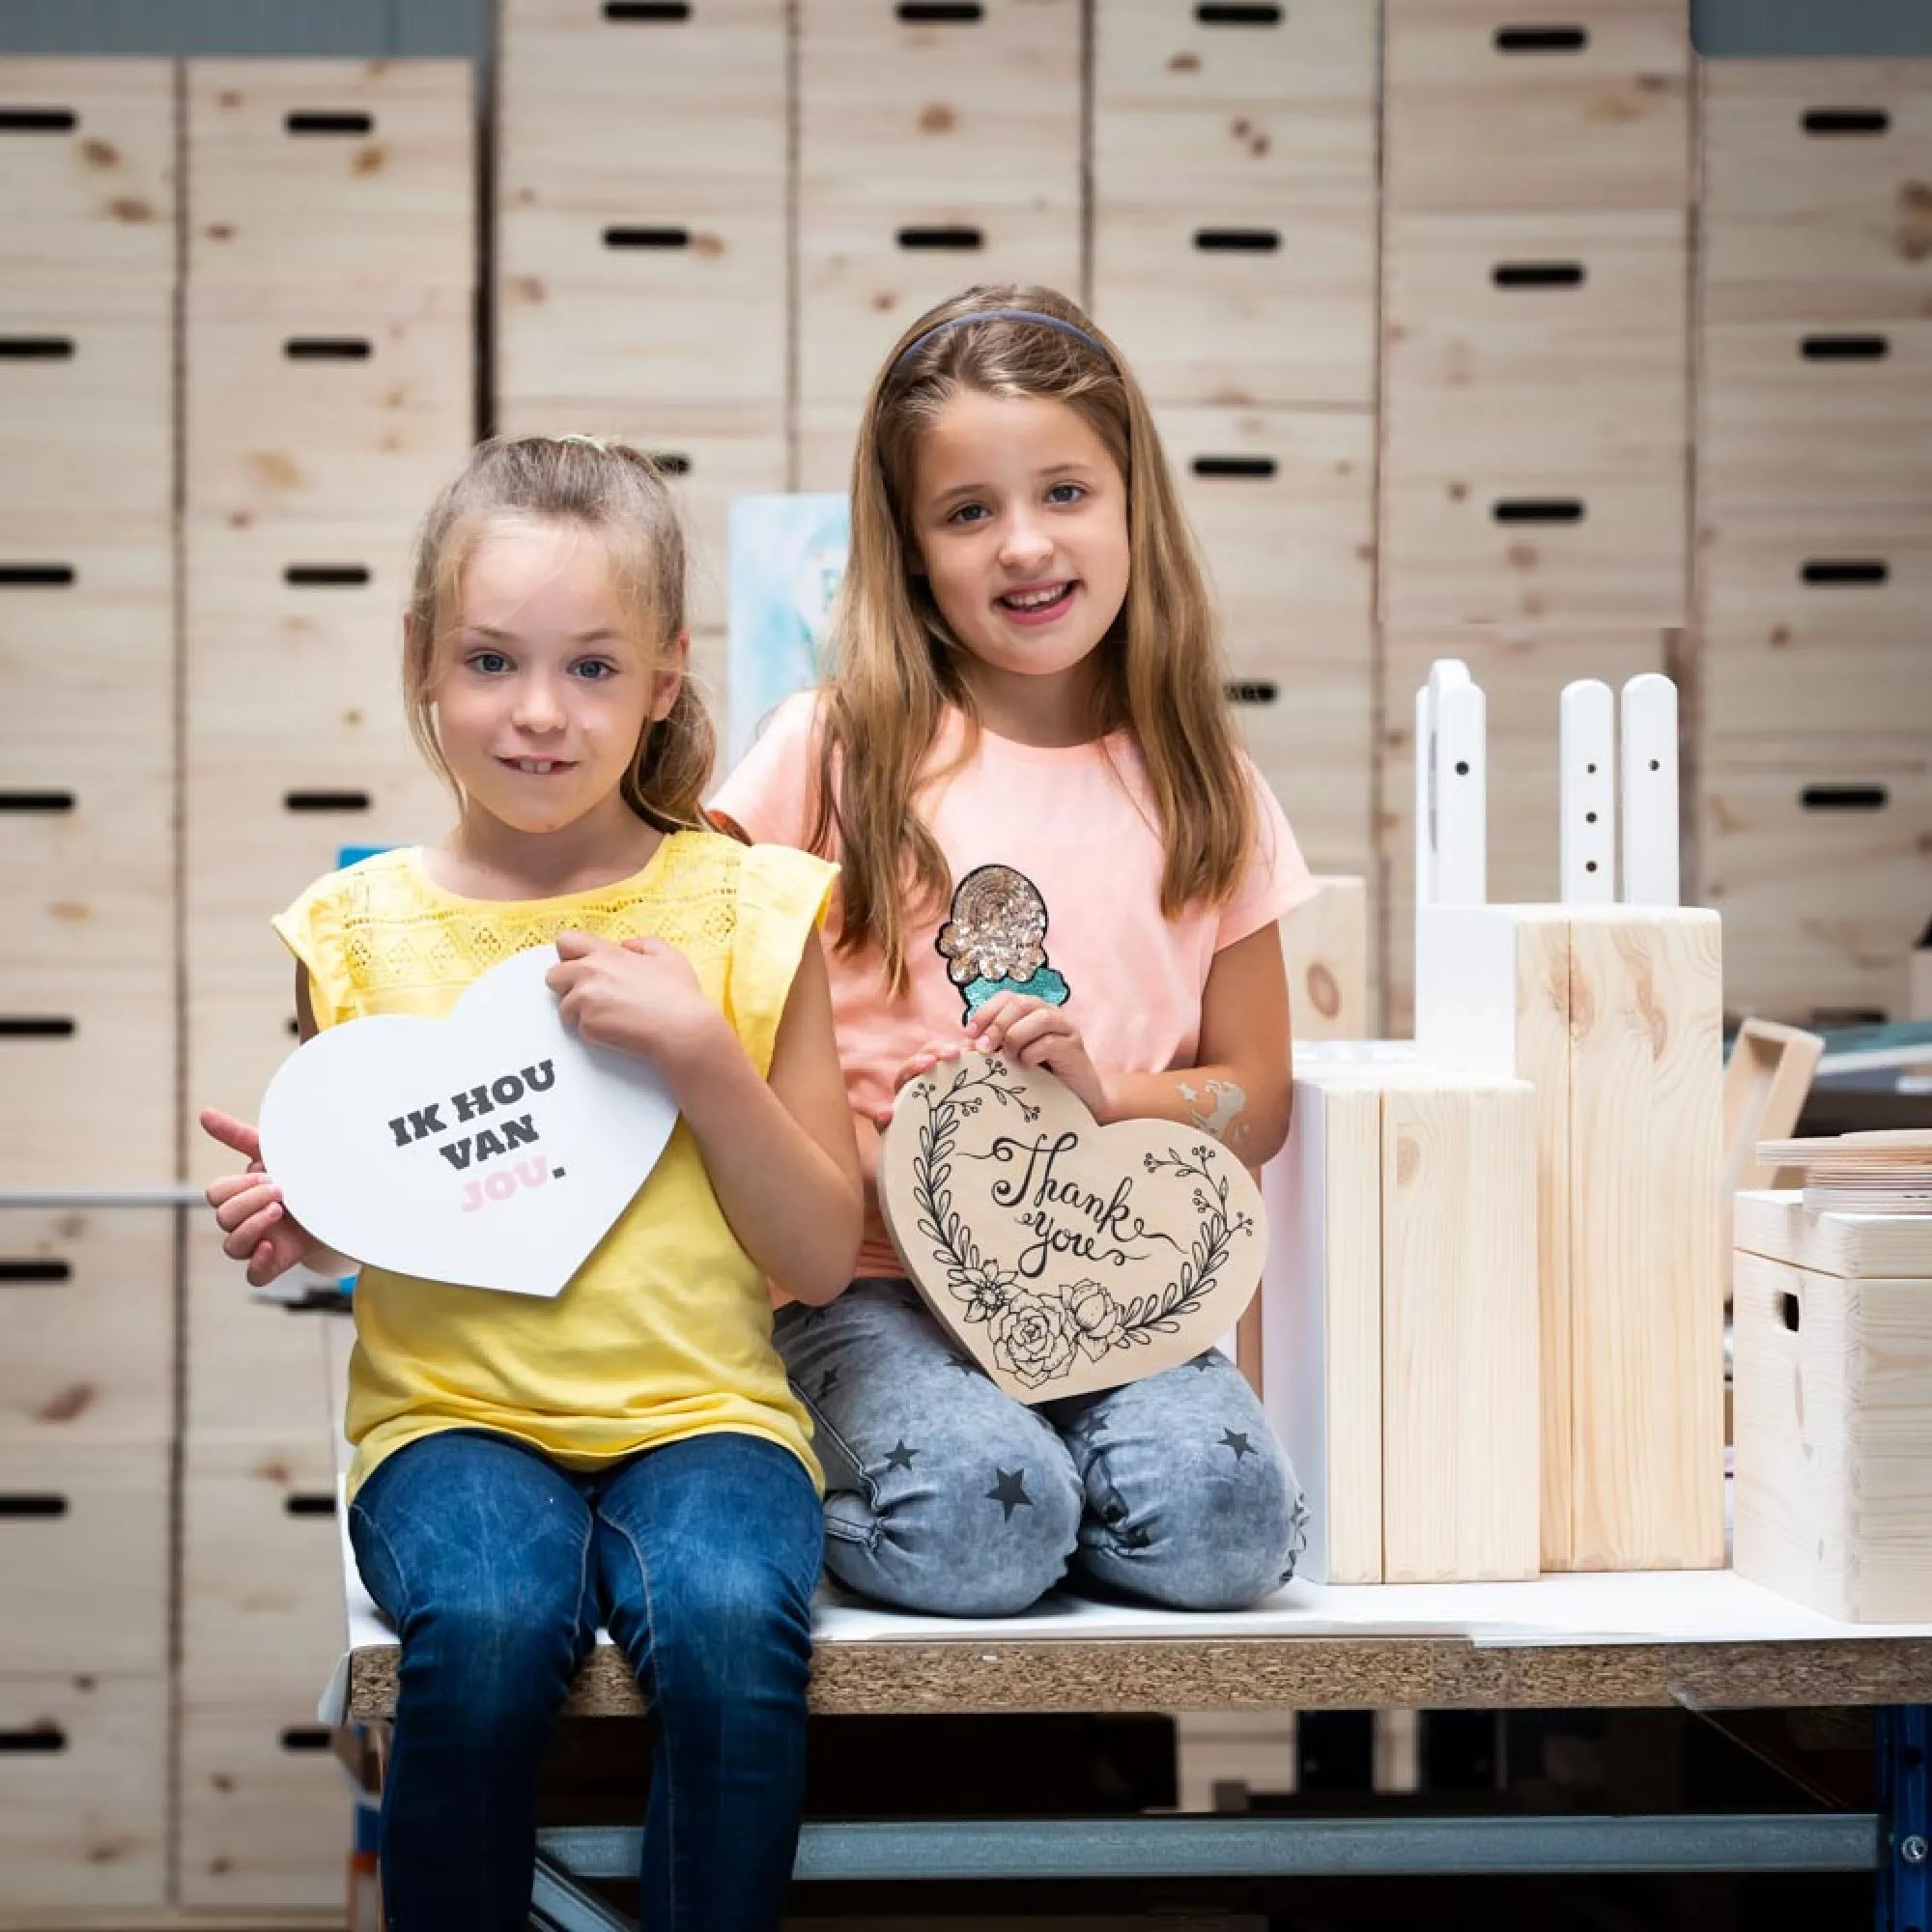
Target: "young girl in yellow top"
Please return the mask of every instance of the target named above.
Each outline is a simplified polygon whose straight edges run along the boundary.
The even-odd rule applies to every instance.
[[[713,803],[752,836],[836,854],[842,864],[832,987],[841,1058],[869,1170],[897,1087],[947,1054],[981,1044],[1060,1074],[1101,1122],[1147,1117],[1199,1125],[1256,1167],[1282,1144],[1291,1096],[1289,1013],[1276,921],[1314,889],[1280,808],[1237,747],[1224,699],[1212,612],[1149,409],[1119,352],[1071,302],[1044,288],[972,289],[916,322],[886,360],[859,427],[848,568],[833,625],[833,680],[781,708]],[[826,1566],[845,1583],[905,1606],[962,1614],[1021,1610],[1074,1565],[1090,1580],[1179,1608],[1238,1607],[1278,1585],[1298,1548],[1302,1498],[1247,1383],[1219,1351],[1111,1392],[1023,1407],[949,1346],[874,1221],[855,1285],[829,1307],[782,1309],[777,1335],[828,1470]],[[981,1310],[1005,1286],[989,1280],[974,1295]]]
[[[817,930],[834,868],[800,852],[751,849],[700,827],[712,732],[685,668],[684,545],[665,483],[637,452],[575,438],[486,443],[431,511],[420,541],[404,646],[410,724],[459,800],[457,825],[438,846],[387,852],[320,880],[274,923],[295,954],[302,1033],[374,1013],[444,1014],[477,975],[518,950],[554,946],[562,1017],[591,1042],[650,1058],[675,1094],[681,1119],[657,1167],[606,1238],[554,1301],[361,1271],[347,1426],[355,1448],[349,1524],[363,1578],[402,1638],[400,1686],[382,1823],[384,1889],[393,1932],[491,1932],[526,1924],[531,1888],[537,1764],[566,1691],[603,1624],[629,1655],[656,1723],[641,1875],[646,1923],[724,1932],[779,1925],[802,1801],[810,1604],[821,1561],[821,1517],[808,1425],[772,1346],[767,1276],[807,1304],[843,1288],[857,1248],[862,1196]],[[259,1163],[209,1190],[231,1254],[258,1285],[299,1260],[337,1265],[288,1214]],[[211,1113],[208,1129],[254,1161],[253,1129]]]

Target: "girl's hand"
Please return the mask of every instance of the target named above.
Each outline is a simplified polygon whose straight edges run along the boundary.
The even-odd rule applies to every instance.
[[[264,1170],[256,1127],[213,1109],[202,1110],[199,1122],[210,1136],[249,1162],[244,1172],[220,1178],[205,1193],[224,1235],[223,1251],[230,1259],[247,1263],[246,1279],[252,1287],[263,1287],[318,1251],[322,1245],[286,1210],[279,1189]]]
[[[673,1082],[699,1067],[726,1029],[721,1011],[705,996],[690,961],[675,948],[653,937],[633,937],[620,944],[568,930],[556,939],[559,963],[548,973],[546,982],[559,997],[561,1019],[590,1044],[613,1048],[651,1060]]]
[[[1004,992],[991,998],[975,1015],[969,1045],[975,1050],[1007,1055],[1023,1067],[1043,1067],[1061,1079],[1102,1125],[1110,1119],[1111,1102],[1104,1078],[1092,1061],[1079,1030],[1063,1008],[1031,996]]]
[[[969,1042],[962,1038],[930,1041],[900,1065],[894,1077],[893,1086],[895,1096],[913,1081],[931,1071],[939,1065],[956,1060],[969,1049]],[[874,1115],[875,1123],[881,1131],[891,1123],[895,1109],[889,1104]]]

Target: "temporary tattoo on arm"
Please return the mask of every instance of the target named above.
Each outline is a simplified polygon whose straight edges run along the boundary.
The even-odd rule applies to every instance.
[[[1235,1082],[1210,1078],[1206,1083],[1207,1104],[1205,1108],[1197,1089],[1184,1082],[1179,1083],[1179,1093],[1188,1103],[1193,1117],[1204,1129],[1232,1148],[1236,1147],[1245,1136],[1245,1123],[1238,1120],[1246,1105],[1246,1095]]]

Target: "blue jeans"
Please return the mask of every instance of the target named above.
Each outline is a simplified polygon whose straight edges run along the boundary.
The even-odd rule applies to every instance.
[[[522,1932],[531,1897],[538,1768],[565,1695],[604,1624],[631,1662],[655,1723],[639,1896],[645,1924],[683,1932],[746,1932],[781,1924],[803,1801],[810,1605],[822,1555],[821,1509],[810,1480],[794,1455],[758,1437],[719,1432],[670,1444],[593,1474],[573,1473],[502,1435],[466,1431],[435,1434],[394,1452],[362,1486],[349,1513],[352,1538],[365,1584],[401,1634],[400,1684],[383,1808],[382,1876],[390,1932]]]
[[[954,1616],[1020,1613],[1072,1570],[1105,1588],[1174,1608],[1208,1610],[1243,1608],[1287,1580],[1305,1540],[1305,1503],[1290,1464],[1245,1379],[1218,1350],[1122,1388],[1028,1406],[1009,1396],[954,1346],[905,1281],[859,1280],[824,1308],[790,1304],[778,1312],[774,1337],[797,1394],[811,1412],[827,1479],[825,1568],[849,1587],[902,1608]]]

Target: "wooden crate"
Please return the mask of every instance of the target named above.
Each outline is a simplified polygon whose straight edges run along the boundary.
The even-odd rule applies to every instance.
[[[1725,999],[1732,1011],[1805,1023],[1845,1013],[1893,1015],[1902,995],[1903,962],[1932,914],[1932,753],[1923,742],[1881,737],[1830,765],[1806,759],[1802,744],[1750,753],[1720,749],[1704,762],[1698,813],[1702,896],[1725,918]]]
[[[1932,322],[1874,323],[1862,318],[1817,327],[1782,323],[1708,325],[1702,332],[1699,445],[1700,516],[1707,519],[1833,506],[1918,510],[1932,498]]]
[[[222,1669],[213,1676],[184,1674],[178,1736],[178,1895],[182,1905],[194,1911],[340,1911],[353,1833],[353,1794],[314,1712],[326,1679],[298,1665],[268,1673]]]
[[[1734,1269],[1736,1464],[1734,1559],[1738,1574],[1842,1620],[1861,1623],[1932,1619],[1932,1217],[1810,1212],[1801,1192],[1743,1192],[1737,1197]]]
[[[586,433],[622,439],[656,458],[668,473],[680,502],[688,550],[687,621],[697,630],[718,631],[725,625],[728,578],[727,512],[734,496],[781,492],[787,485],[788,446],[783,411],[770,405],[697,407],[611,399],[574,402],[501,398],[497,409],[497,429],[502,435]]]
[[[1585,0],[1555,16],[1528,15],[1510,0],[1389,0],[1384,30],[1384,190],[1389,210],[1488,213],[1514,210],[1593,210],[1682,207],[1690,199],[1690,38],[1686,0]]]
[[[895,207],[873,204],[874,185],[848,190],[840,184],[803,187],[799,228],[798,383],[801,401],[859,406],[896,338],[925,310],[972,284],[1013,282],[1077,290],[1081,253],[1079,207],[1042,194],[1039,207],[1007,206],[976,197],[978,183],[952,183],[919,199],[906,192]]]
[[[1714,752],[1731,741],[1774,739],[1821,750],[1841,739],[1849,750],[1871,736],[1897,733],[1932,737],[1932,678],[1927,675],[1932,614],[1932,515],[1922,508],[1870,514],[1821,505],[1812,511],[1719,518],[1700,530],[1701,735]]]
[[[0,282],[10,293],[31,287],[74,298],[82,286],[99,281],[167,289],[174,279],[177,254],[177,70],[172,60],[0,58],[0,152],[8,182],[5,211],[0,213]]]
[[[560,175],[542,188],[525,187],[514,204],[498,204],[497,236],[495,378],[497,392],[529,406],[588,396],[671,402],[783,403],[787,384],[786,222],[783,199],[774,191],[748,198],[730,179],[680,176],[673,190],[650,179]]]
[[[184,1348],[185,1374],[184,1427],[190,1438],[230,1434],[268,1435],[330,1412],[324,1318],[254,1301],[242,1264],[226,1259],[212,1211],[190,1216],[186,1251]],[[211,1175],[238,1170],[240,1158],[216,1148]]]
[[[161,277],[77,292],[81,285],[43,288],[25,276],[0,280],[0,527],[14,518],[63,512],[83,531],[101,519],[166,519],[174,504],[175,316],[173,288]]]
[[[1291,1142],[1263,1174],[1271,1220],[1285,1237],[1272,1244],[1263,1280],[1264,1402],[1309,1495],[1312,1522],[1301,1573],[1331,1583],[1529,1577],[1539,1571],[1535,1098],[1525,1081],[1463,1074],[1385,1057],[1372,1044],[1298,1054]]]
[[[1421,907],[1417,923],[1416,1041],[1427,1060],[1527,1079],[1536,1090],[1542,1416],[1543,1568],[1552,1570],[1719,1568],[1723,1562],[1721,1061],[1722,982],[1718,916],[1698,909],[1492,904]]]
[[[9,1673],[0,1680],[0,1868],[7,1875],[0,1922],[41,1926],[52,1911],[109,1912],[159,1909],[168,1900],[169,1682],[164,1670],[136,1678],[86,1672],[43,1677],[17,1673],[10,1651]]]
[[[185,1440],[183,1463],[182,1664],[188,1678],[217,1685],[228,1672],[309,1675],[319,1691],[346,1640],[333,1424],[319,1400],[306,1417],[294,1413],[274,1435],[192,1432]],[[287,1319],[319,1325],[334,1318],[307,1314]]]
[[[9,700],[0,717],[0,789],[9,827],[0,846],[0,895],[9,908],[8,967],[164,970],[172,950],[175,626],[173,540],[165,521],[87,520],[51,513],[0,515],[0,673]]]
[[[1706,62],[1702,71],[1701,281],[1703,314],[1715,322],[1812,322],[1903,320],[1924,316],[1932,299],[1932,77],[1921,61],[1724,60]]]
[[[1662,482],[1683,475],[1690,438],[1689,240],[1687,211],[1681,208],[1602,213],[1408,214],[1391,216],[1384,239],[1383,406],[1387,461],[1391,473],[1426,471],[1446,452],[1471,463],[1614,480]]]
[[[192,60],[185,65],[185,141],[188,207],[187,271],[190,286],[218,280],[383,290],[404,285],[468,290],[477,281],[476,120],[471,68],[459,60]]]
[[[42,1675],[67,1671],[112,1676],[165,1674],[170,1653],[171,1448],[165,1437],[121,1439],[84,1438],[58,1441],[0,1439],[0,1625],[8,1631],[8,1670]]]
[[[1317,894],[1280,921],[1284,963],[1289,986],[1293,1036],[1295,1042],[1321,1040],[1360,1040],[1373,1037],[1369,886],[1361,876],[1316,875]]]
[[[1406,451],[1403,465],[1384,464],[1379,549],[1381,615],[1388,626],[1405,628],[1483,623],[1585,626],[1682,624],[1687,611],[1688,514],[1683,473],[1624,480],[1511,467],[1485,449]]]
[[[1260,210],[1204,200],[1187,209],[1138,201],[1104,201],[1094,210],[1094,313],[1120,345],[1149,396],[1157,403],[1221,405],[1323,405],[1367,410],[1375,401],[1377,242],[1372,174],[1357,196]]]
[[[1329,633],[1337,657],[1318,685],[1305,690],[1292,678],[1236,673],[1229,685],[1236,732],[1288,816],[1305,857],[1316,869],[1362,871],[1373,862],[1371,680],[1367,632],[1354,640]]]
[[[176,1361],[176,1217],[173,1209],[14,1209],[0,1210],[0,1442],[38,1441],[57,1446],[74,1436],[164,1439],[173,1430]]]
[[[172,956],[90,963],[0,961],[0,1166],[11,1186],[160,1184],[176,1176],[175,1099],[178,1078],[176,982]]]
[[[1318,0],[1289,8],[1203,9],[1185,0],[1142,0],[1132,7],[1101,8],[1093,20],[1093,166],[1096,206],[1103,211],[1113,204],[1241,206],[1255,213],[1286,208],[1375,206],[1378,39],[1377,11],[1349,0]]]
[[[242,520],[389,518],[401,528],[414,522],[460,466],[474,437],[474,317],[468,290],[410,287],[388,293],[220,284],[189,290],[185,312],[185,506],[190,515]]]

